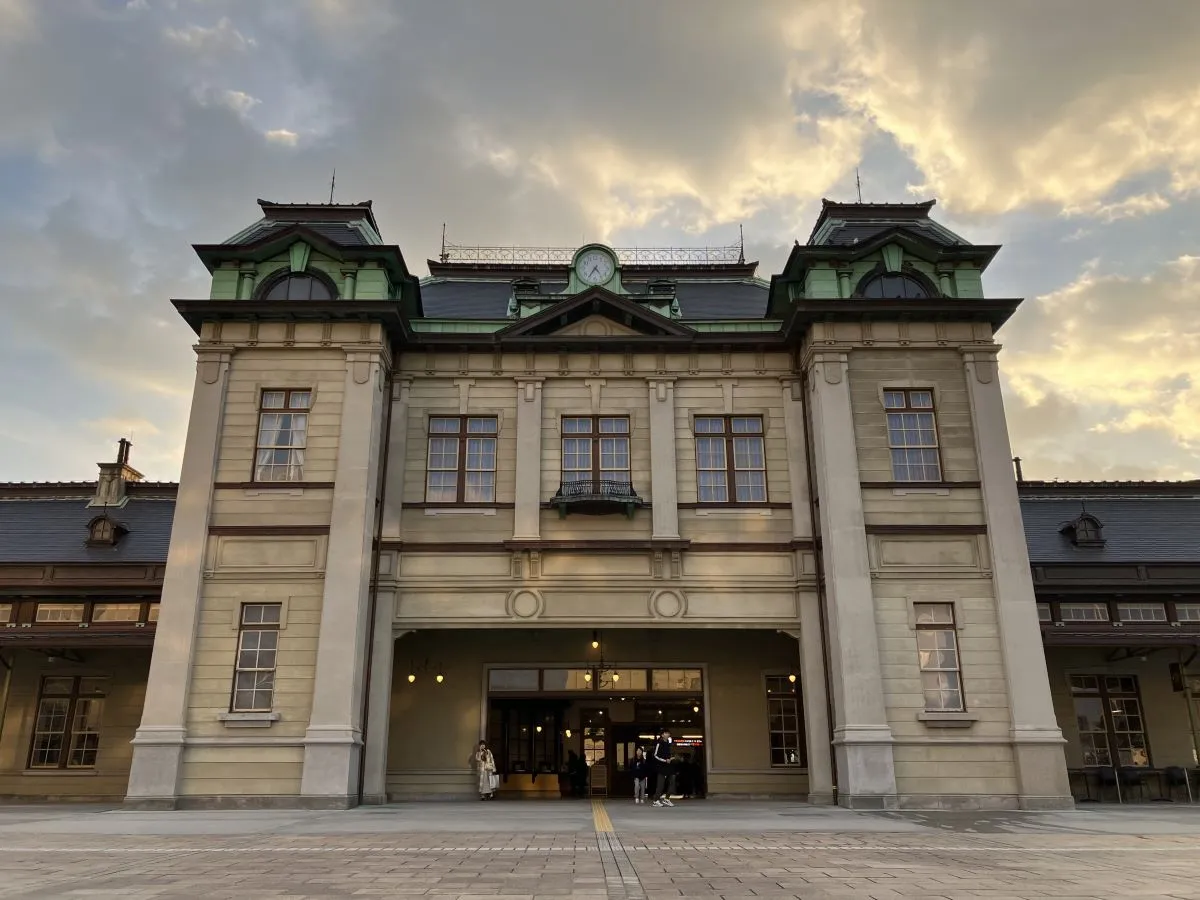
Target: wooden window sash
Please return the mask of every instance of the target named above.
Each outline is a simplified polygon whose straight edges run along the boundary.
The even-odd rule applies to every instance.
[[[941,452],[940,434],[938,426],[936,392],[931,388],[884,388],[885,400],[885,423],[888,434],[889,462],[894,481],[916,484],[940,482],[944,476],[944,467]],[[926,414],[930,416],[934,443],[930,445],[893,445],[891,435],[890,416],[894,414],[902,415],[907,413],[912,414]],[[933,451],[937,470],[934,478],[922,479],[901,476],[892,453],[897,450],[906,451],[910,450]],[[905,404],[901,407],[887,407],[886,402],[886,394],[901,394]],[[930,394],[930,406],[915,406],[912,401],[912,395],[918,393]],[[913,465],[907,462],[904,467],[906,476]]]
[[[304,482],[304,468],[307,463],[306,454],[314,388],[263,388],[259,393],[254,448],[251,471],[251,482],[265,484],[296,482]],[[264,416],[273,414],[304,415],[304,441],[302,446],[291,446],[283,447],[276,445],[265,446],[260,443],[262,435]],[[272,463],[260,465],[259,456],[262,451],[279,451],[288,450],[288,464],[284,467]],[[264,468],[267,474],[276,469],[284,468],[287,475],[295,469],[297,477],[279,478],[259,478],[259,468]],[[267,395],[283,393],[283,405],[279,407],[265,407],[264,402]],[[308,401],[304,407],[292,407],[292,397],[297,394],[308,394]],[[296,465],[293,461],[298,450],[301,462]]]
[[[718,420],[722,422],[723,432],[698,432],[693,420],[693,436],[695,441],[706,439],[719,439],[723,441],[725,485],[725,500],[700,500],[700,472],[715,472],[723,470],[712,468],[700,468],[699,453],[696,454],[697,487],[697,499],[698,503],[726,506],[763,506],[769,502],[769,481],[767,466],[764,418],[759,415],[747,415],[728,414],[724,415],[696,415],[697,420]],[[736,465],[736,439],[757,438],[761,448],[762,468],[738,469]],[[763,500],[738,500],[737,472],[762,472]],[[734,419],[755,420],[759,425],[759,432],[733,432]]]
[[[566,473],[588,471],[583,469],[566,469],[566,441],[571,440],[590,440],[591,483],[598,486],[604,477],[603,472],[616,473],[623,473],[627,476],[624,481],[632,486],[632,422],[630,416],[614,415],[568,415],[561,417],[560,424],[561,441],[560,446],[560,483],[567,483]],[[603,469],[602,464],[602,443],[603,439],[624,439],[628,467],[623,469]],[[561,421],[590,421],[591,432],[568,432],[561,430]],[[624,421],[626,428],[624,432],[600,432],[600,424],[602,420]]]
[[[433,432],[430,424],[427,428],[427,444],[425,482],[425,503],[440,506],[492,506],[496,504],[498,491],[497,477],[498,471],[498,418],[493,416],[457,415],[432,415],[428,421],[457,421],[458,432]],[[445,440],[456,439],[455,495],[452,501],[430,500],[430,474],[434,472],[449,472],[451,469],[430,469],[433,440]],[[469,501],[465,499],[467,485],[466,476],[468,471],[492,474],[491,500]],[[493,465],[491,469],[467,469],[469,440],[480,439],[492,441],[492,457]],[[473,420],[487,421],[494,424],[493,430],[482,432],[469,432],[469,423]]]

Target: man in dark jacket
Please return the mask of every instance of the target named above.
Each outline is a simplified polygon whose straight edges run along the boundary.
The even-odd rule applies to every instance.
[[[656,773],[656,783],[653,806],[658,807],[674,807],[669,795],[674,794],[675,782],[675,773],[673,763],[673,756],[674,752],[672,738],[669,730],[664,728],[654,746],[651,756],[651,761]]]

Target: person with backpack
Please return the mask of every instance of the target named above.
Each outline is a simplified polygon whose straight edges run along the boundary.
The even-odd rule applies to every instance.
[[[652,751],[652,762],[656,775],[655,798],[652,805],[656,807],[674,807],[670,797],[675,788],[674,753],[672,738],[669,730],[664,727]]]

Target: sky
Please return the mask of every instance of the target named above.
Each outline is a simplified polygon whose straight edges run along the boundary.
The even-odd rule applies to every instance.
[[[1005,245],[984,278],[988,296],[1027,298],[999,337],[1012,444],[1030,478],[1182,479],[1200,473],[1200,2],[1161,0],[1149,5],[1113,0],[878,0],[712,2],[708,0],[543,0],[388,2],[369,0],[0,0],[0,425],[0,480],[94,480],[97,461],[114,459],[116,439],[133,436],[133,464],[152,480],[177,479],[194,374],[193,337],[168,300],[208,296],[206,276],[190,245],[223,241],[259,217],[255,200],[325,201],[334,167],[340,201],[372,200],[381,229],[419,275],[438,250],[443,222],[451,241],[470,244],[715,246],[736,242],[740,224],[764,278],[779,270],[794,239],[806,240],[823,198],[854,200],[857,169],[866,201],[937,200],[934,217],[971,242]]]

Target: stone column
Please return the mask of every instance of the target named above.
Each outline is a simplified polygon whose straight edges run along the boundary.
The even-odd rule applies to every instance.
[[[362,737],[362,708],[366,636],[368,627],[371,558],[382,434],[383,360],[378,350],[348,351],[337,461],[310,721],[305,735],[301,793],[307,805],[323,808],[343,808],[356,802]]]
[[[518,540],[536,540],[540,538],[541,480],[543,377],[519,376],[515,378],[517,388],[515,491],[514,530],[513,539]]]
[[[648,378],[647,382],[649,393],[649,415],[651,467],[652,539],[679,539],[677,467],[675,425],[674,378]]]
[[[1012,736],[1020,806],[1024,809],[1072,808],[1073,804],[1064,755],[1064,741],[1054,712],[1017,489],[996,360],[997,345],[963,350],[987,529],[991,552],[996,608],[1011,711]]]
[[[788,462],[790,496],[792,507],[792,538],[799,540],[811,540],[813,536],[811,524],[811,500],[805,435],[803,418],[805,414],[803,402],[802,383],[799,376],[789,376],[781,379],[784,399],[784,423]]]
[[[378,594],[375,611],[372,663],[368,687],[369,699],[366,734],[364,744],[365,763],[364,768],[363,803],[378,805],[386,803],[386,782],[395,638],[393,631],[396,601],[395,595],[391,590]]]
[[[355,299],[356,291],[357,268],[353,267],[349,267],[341,270],[341,274],[343,279],[342,294],[342,299],[349,300]]]
[[[878,640],[848,376],[848,356],[845,350],[821,349],[811,351],[806,363],[810,379],[813,441],[824,569],[831,677],[834,700],[834,750],[837,759],[839,804],[852,808],[889,808],[898,805],[891,731],[886,716]]]
[[[176,804],[186,733],[186,713],[194,646],[199,617],[209,519],[232,352],[229,348],[197,348],[197,370],[162,593],[161,618],[158,622],[140,727],[132,740],[133,754],[126,799],[128,805],[145,808],[172,808]]]
[[[400,539],[402,532],[401,520],[407,457],[408,411],[412,382],[412,377],[397,376],[393,379],[391,401],[392,405],[388,452],[384,486],[382,535],[384,539]]]
[[[786,633],[798,641],[800,662],[800,683],[805,732],[808,778],[808,802],[815,805],[832,805],[834,795],[825,666],[819,619],[818,598],[814,593],[805,593],[800,596],[801,629]]]

